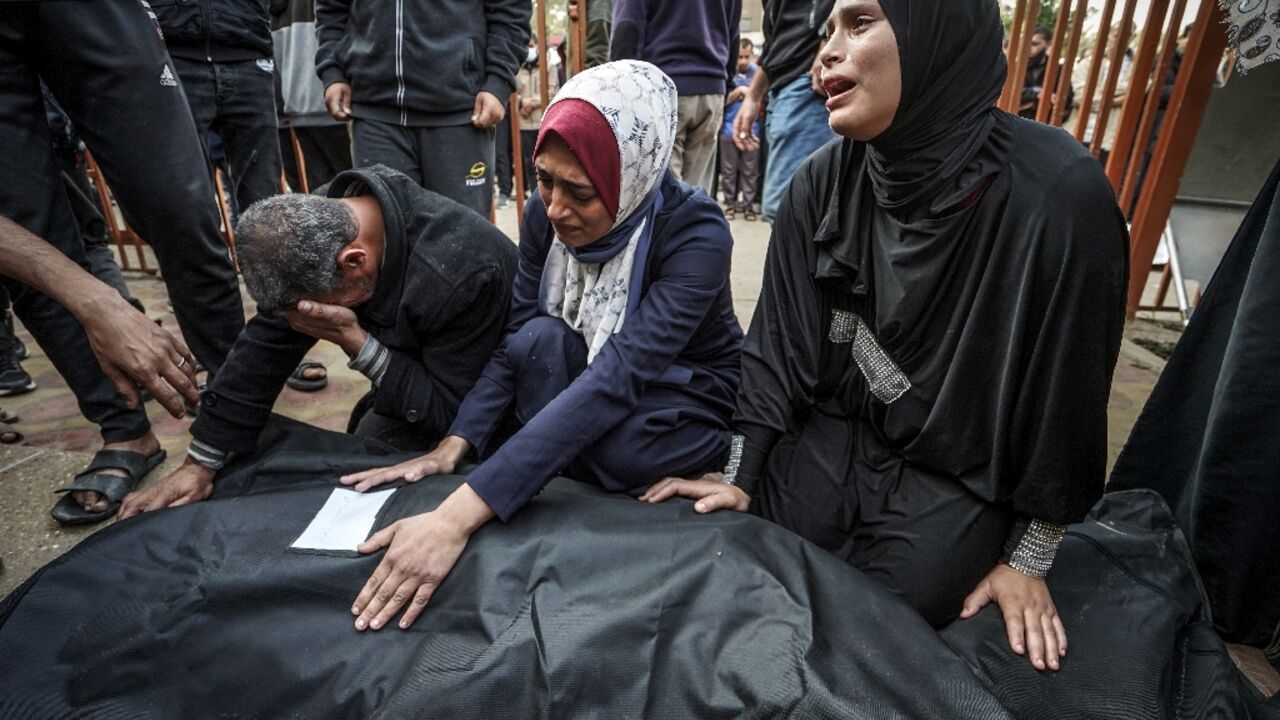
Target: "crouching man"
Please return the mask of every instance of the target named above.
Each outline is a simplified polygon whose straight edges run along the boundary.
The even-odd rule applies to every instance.
[[[123,519],[138,513],[203,500],[212,493],[214,475],[233,453],[251,453],[288,376],[318,339],[333,342],[351,357],[350,366],[370,378],[373,392],[357,405],[350,424],[356,434],[376,438],[406,451],[432,448],[447,432],[461,403],[501,341],[518,254],[512,242],[500,231],[463,206],[420,187],[404,175],[381,166],[343,172],[319,195],[280,195],[254,204],[240,219],[236,232],[240,270],[260,313],[249,321],[203,399],[185,463],[168,477],[125,498],[118,516]]]

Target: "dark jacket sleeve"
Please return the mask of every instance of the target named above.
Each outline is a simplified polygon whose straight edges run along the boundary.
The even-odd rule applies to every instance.
[[[463,438],[482,455],[486,455],[491,436],[514,399],[515,372],[508,362],[506,339],[537,314],[540,282],[549,244],[545,211],[541,209],[541,199],[536,195],[526,204],[519,245],[520,257],[512,287],[512,300],[503,342],[489,360],[474,387],[467,395],[448,434]]]
[[[442,306],[419,320],[414,335],[425,340],[420,355],[391,349],[386,371],[374,397],[374,410],[380,414],[420,424],[430,436],[442,436],[454,419],[462,400],[472,387],[494,348],[501,341],[506,313],[507,278],[499,267],[490,266],[457,283]],[[443,284],[445,279],[433,278],[436,283]]]
[[[317,75],[326,88],[336,82],[350,82],[344,71],[340,49],[348,33],[347,26],[352,0],[315,0],[315,23],[318,44],[315,61]]]
[[[792,426],[794,416],[814,403],[824,322],[818,288],[811,271],[816,250],[812,239],[821,211],[819,184],[815,182],[816,156],[803,163],[784,195],[768,247],[761,293],[744,345],[742,357],[742,379],[734,422],[735,431],[745,437],[736,483],[750,495],[755,495],[769,455],[780,436]]]
[[[285,319],[279,316],[258,315],[249,320],[233,347],[226,361],[203,396],[199,414],[191,429],[192,438],[220,451],[240,453],[254,450],[260,433],[268,420],[275,402],[287,379],[317,341],[313,337],[293,330]]]
[[[1025,391],[1018,396],[1010,424],[1011,468],[1020,476],[1012,496],[1013,509],[1021,515],[1055,524],[1078,523],[1103,493],[1107,456],[1107,407],[1111,381],[1123,330],[1127,279],[1128,243],[1125,223],[1100,167],[1085,156],[1058,174],[1058,182],[1045,190],[1037,238],[1035,292],[1021,301],[1037,319],[1036,332],[1030,333],[1019,355],[1027,359],[1020,382]]]
[[[661,376],[687,345],[727,282],[732,243],[726,221],[709,202],[705,212],[696,199],[674,214],[660,233],[655,233],[650,263],[657,263],[656,277],[621,331],[606,342],[592,363],[576,380],[469,476],[468,483],[504,521],[533,497],[562,467],[627,417],[636,407],[647,385]]]
[[[643,0],[614,0],[613,11],[613,20],[609,56],[610,61],[642,59],[641,54],[646,42],[647,34],[647,2]]]
[[[742,9],[740,0],[733,0],[728,4],[727,15],[730,29],[729,48],[726,69],[726,94],[734,89],[734,79],[737,74],[738,57],[739,53],[741,15]]]
[[[526,0],[485,0],[486,36],[485,68],[486,76],[481,89],[494,95],[505,104],[515,89],[515,75],[525,56],[530,35],[531,3]]]

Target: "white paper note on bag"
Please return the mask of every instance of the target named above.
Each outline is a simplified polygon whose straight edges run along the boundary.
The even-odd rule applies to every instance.
[[[335,489],[302,534],[294,541],[291,547],[300,549],[356,551],[357,545],[365,541],[369,534],[380,510],[396,491],[395,489],[371,493],[360,493],[345,489]]]

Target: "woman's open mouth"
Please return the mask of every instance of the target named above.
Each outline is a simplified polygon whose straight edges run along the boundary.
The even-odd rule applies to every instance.
[[[823,86],[828,95],[826,106],[828,110],[832,109],[845,101],[857,86],[855,82],[847,78],[841,76],[833,75],[824,79]]]

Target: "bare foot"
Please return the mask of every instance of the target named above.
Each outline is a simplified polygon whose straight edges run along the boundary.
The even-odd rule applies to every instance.
[[[145,456],[149,456],[160,449],[160,445],[154,432],[149,431],[146,435],[131,441],[112,443],[103,445],[103,450],[121,450],[138,452]],[[79,491],[72,493],[73,500],[81,506],[87,512],[101,512],[108,509],[110,503],[102,494],[95,491]],[[106,468],[95,472],[124,477],[128,474],[119,468]]]

